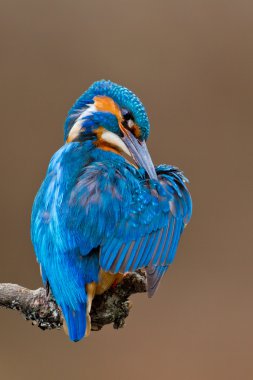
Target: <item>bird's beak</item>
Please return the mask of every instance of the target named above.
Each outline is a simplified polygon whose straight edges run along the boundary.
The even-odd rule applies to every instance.
[[[137,139],[131,131],[127,130],[121,125],[121,130],[123,134],[123,138],[122,139],[125,144],[127,147],[134,160],[138,166],[139,167],[144,169],[150,178],[151,179],[157,179],[157,176],[154,165],[151,158],[145,141],[141,141]]]

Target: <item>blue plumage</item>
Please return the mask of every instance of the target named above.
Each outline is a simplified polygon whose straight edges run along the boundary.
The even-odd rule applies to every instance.
[[[171,166],[163,165],[156,167],[154,177],[150,176],[149,166],[151,161],[147,157],[140,166],[136,151],[132,155],[138,165],[133,165],[124,158],[121,149],[132,152],[127,143],[127,137],[142,144],[149,134],[149,121],[142,103],[132,92],[109,81],[101,81],[93,84],[87,92],[79,98],[69,112],[65,125],[65,144],[51,159],[47,173],[35,200],[32,215],[32,239],[44,282],[48,281],[53,294],[63,313],[68,329],[70,339],[74,341],[80,340],[87,332],[87,317],[90,305],[88,284],[99,282],[101,270],[117,274],[143,268],[147,270],[149,296],[153,294],[166,270],[174,258],[181,234],[191,217],[191,199],[185,184],[186,180],[181,171]],[[104,110],[97,109],[95,99],[98,96],[106,97]],[[112,99],[117,108],[114,114],[108,98]],[[129,110],[127,118],[121,117],[123,108]],[[120,139],[127,145],[122,147]],[[146,155],[145,146],[141,152]]]

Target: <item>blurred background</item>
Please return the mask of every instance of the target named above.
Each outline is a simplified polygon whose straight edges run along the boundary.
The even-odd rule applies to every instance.
[[[155,297],[149,301],[144,294],[131,297],[134,305],[125,328],[118,331],[108,326],[98,333],[93,333],[89,339],[76,344],[70,343],[62,331],[43,332],[24,320],[14,311],[0,310],[0,357],[1,379],[11,380],[36,379],[130,379],[216,380],[253,379],[253,330],[252,325],[253,311],[252,292],[253,288],[252,221],[252,179],[253,65],[253,3],[249,0],[128,0],[87,1],[83,0],[0,0],[0,32],[1,40],[0,83],[1,109],[0,169],[1,173],[0,202],[1,251],[0,262],[0,281],[17,283],[35,289],[42,283],[30,240],[30,216],[33,199],[44,176],[50,157],[63,143],[63,125],[66,113],[74,101],[93,81],[104,78],[117,82],[133,90],[143,101],[150,116],[152,128],[149,146],[154,162],[173,164],[181,168],[189,178],[194,205],[193,218],[182,239],[175,262],[164,279]]]

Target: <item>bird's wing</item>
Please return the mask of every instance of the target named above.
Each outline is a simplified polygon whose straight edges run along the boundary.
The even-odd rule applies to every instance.
[[[79,187],[81,192],[86,188],[86,195],[85,199],[75,188],[75,208],[81,199],[82,209],[87,217],[83,221],[79,220],[79,226],[84,226],[80,229],[80,245],[84,247],[80,250],[85,253],[94,247],[100,246],[100,264],[103,270],[115,273],[124,273],[134,271],[140,268],[147,268],[149,296],[153,294],[162,276],[174,259],[180,236],[191,215],[191,199],[185,184],[185,178],[179,170],[170,166],[160,166],[156,168],[159,180],[141,180],[136,178],[124,168],[118,170],[99,172],[100,168],[88,167],[80,178]]]
[[[126,214],[116,227],[113,235],[101,245],[100,264],[105,271],[110,271],[114,273],[122,272],[122,273],[134,271],[140,268],[147,267],[148,292],[151,297],[154,293],[160,280],[168,267],[173,261],[182,231],[190,219],[192,206],[190,195],[185,185],[185,179],[181,172],[175,168],[166,166],[159,166],[157,172],[159,181],[150,181],[144,185],[140,191],[132,197],[132,207],[130,212]]]

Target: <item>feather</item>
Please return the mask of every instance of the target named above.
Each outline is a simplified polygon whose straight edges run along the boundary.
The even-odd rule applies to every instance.
[[[148,296],[151,297],[153,296],[159,285],[160,281],[167,270],[168,268],[168,266],[156,266],[154,267],[148,267],[146,268],[147,278],[147,286]]]
[[[164,166],[158,170],[159,178],[159,182],[152,180],[143,183],[142,188],[138,191],[132,192],[129,211],[124,214],[117,224],[110,244],[102,246],[100,257],[100,264],[105,270],[109,270],[115,273],[131,271],[148,266],[155,267],[163,266],[165,268],[173,261],[181,233],[184,227],[184,220],[189,219],[191,212],[191,201],[188,191],[185,186],[181,172],[174,168]],[[104,258],[110,256],[111,260],[104,266]],[[158,274],[163,271],[157,269],[155,278],[159,278]]]
[[[86,328],[86,303],[80,303],[79,308],[78,310],[74,310],[72,309],[68,306],[64,304],[60,306],[62,310],[68,329],[69,338],[73,341],[76,342],[80,340],[85,336]]]

